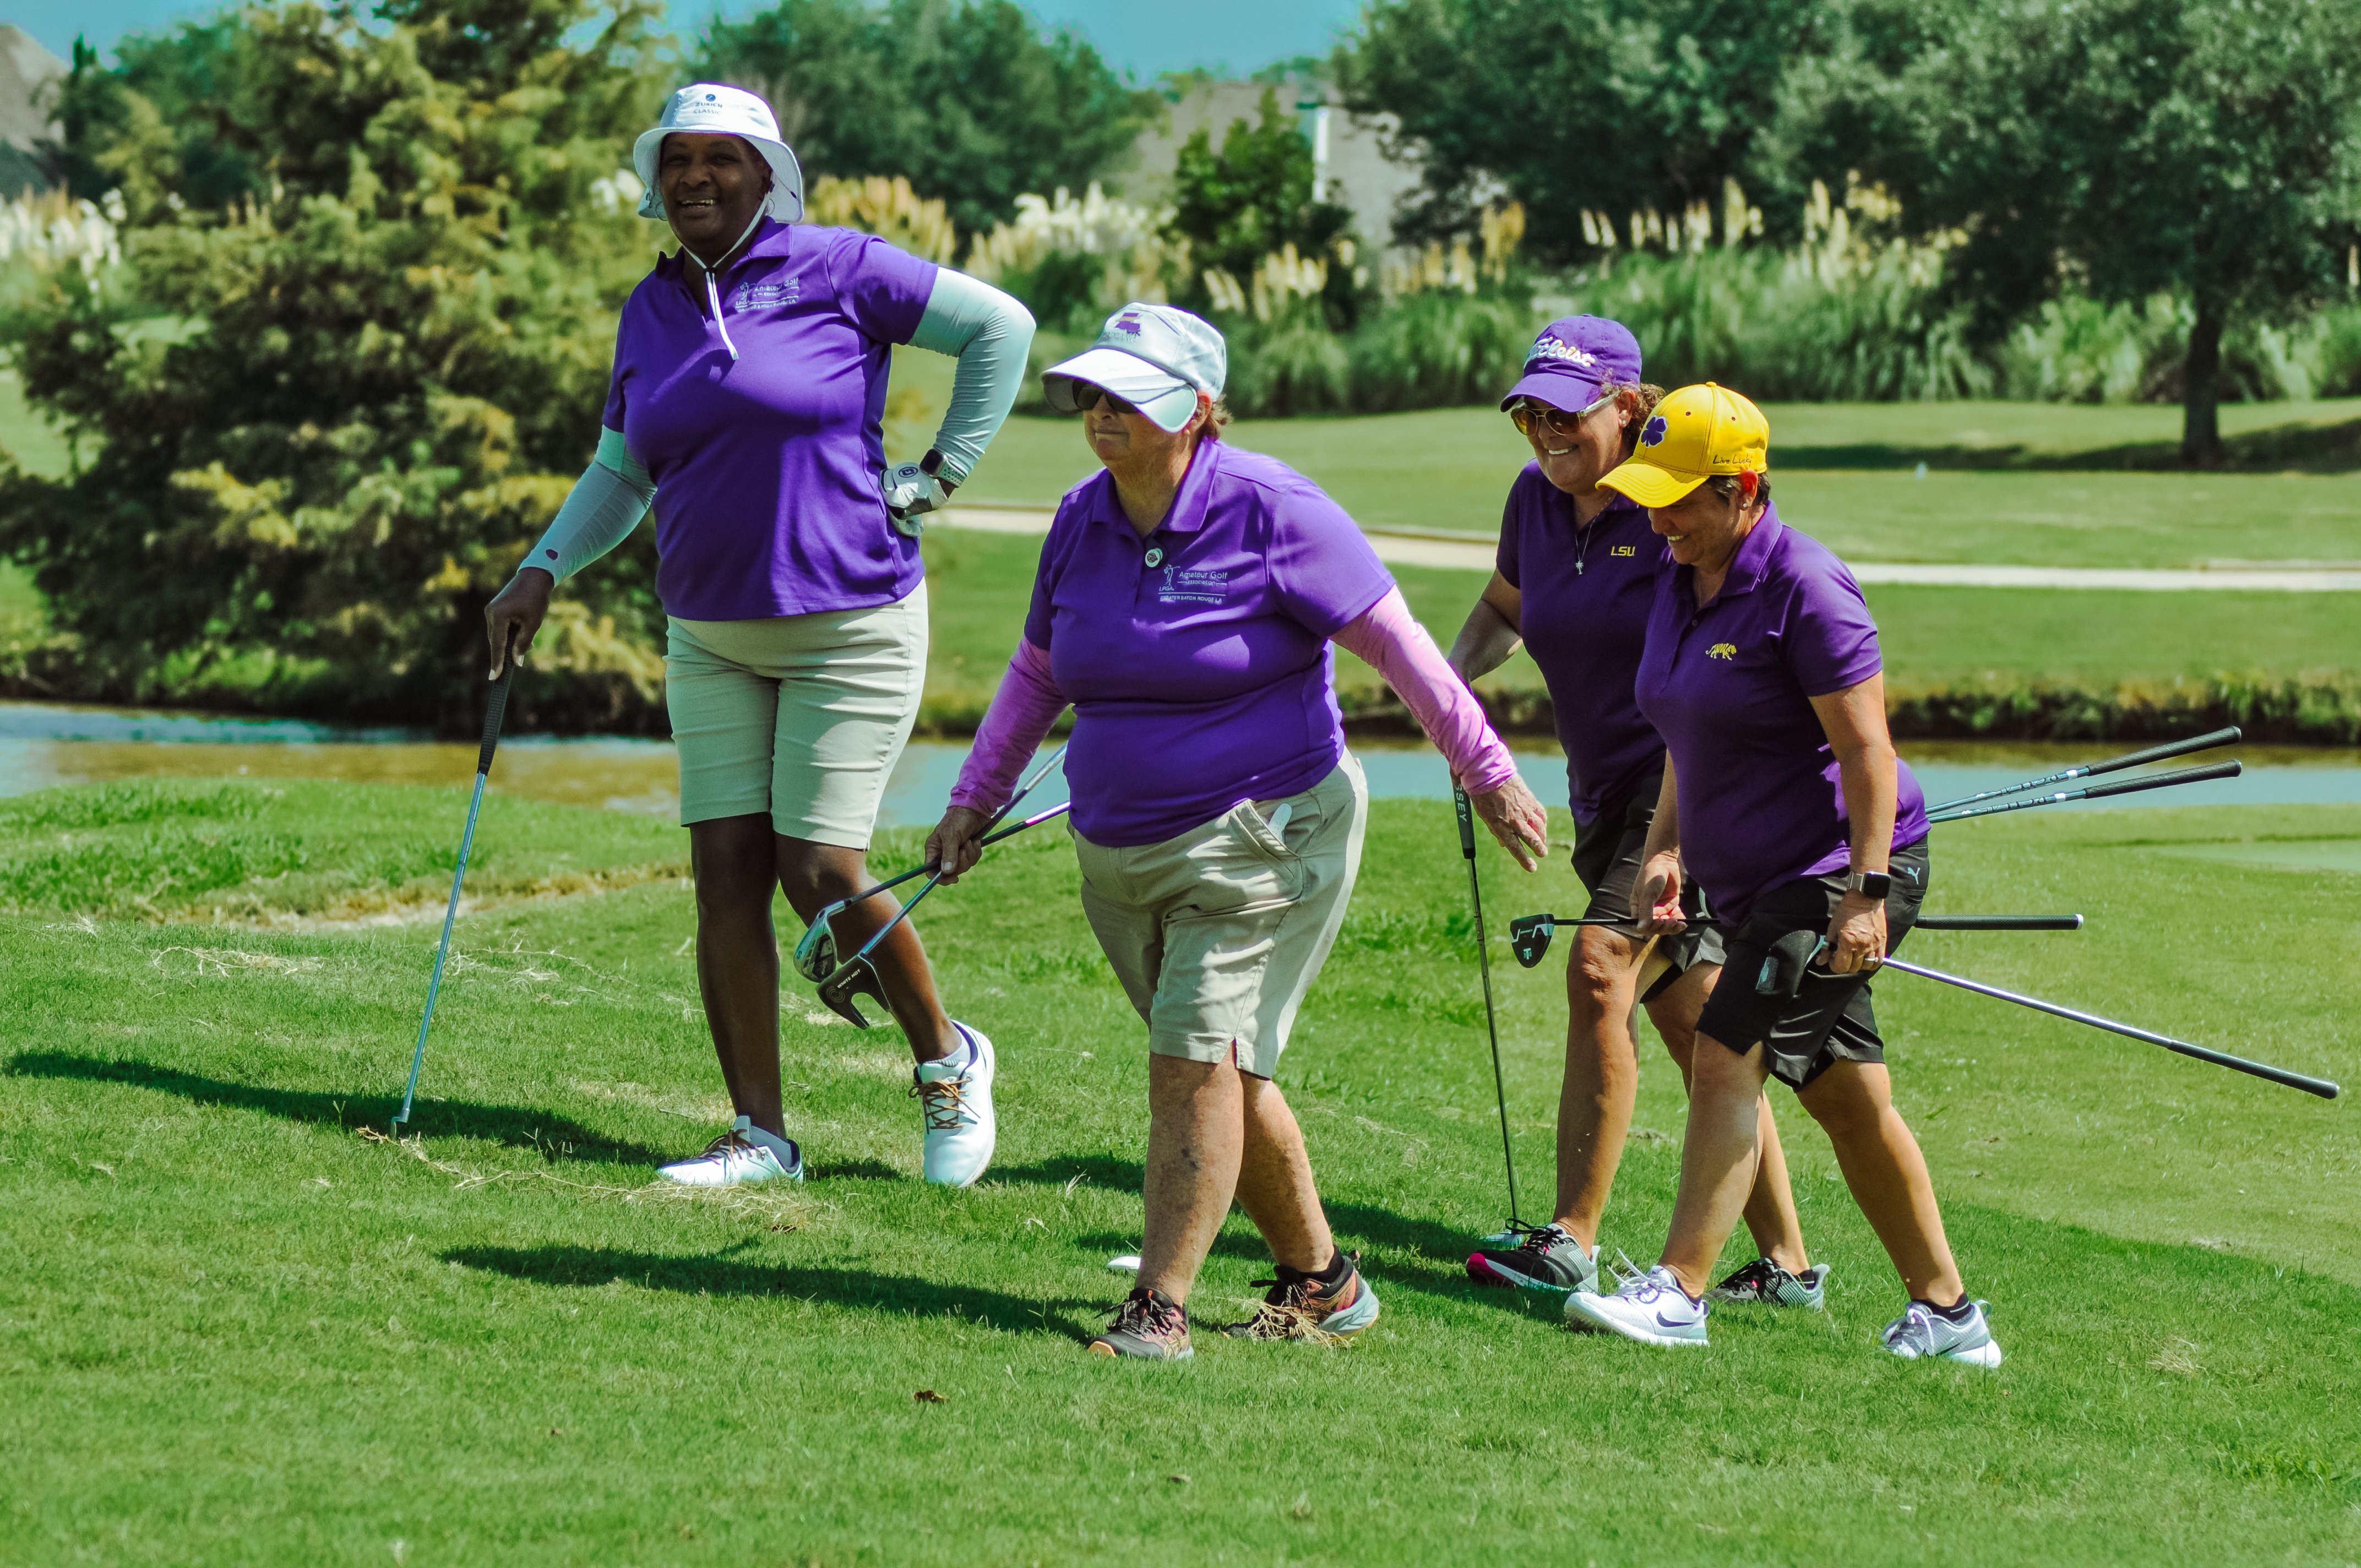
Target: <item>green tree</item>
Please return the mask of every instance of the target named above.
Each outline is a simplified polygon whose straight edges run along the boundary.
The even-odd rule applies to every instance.
[[[1980,336],[1989,342],[2044,299],[2075,290],[2112,304],[2170,291],[2193,312],[2182,379],[2185,459],[2208,464],[2221,455],[2217,412],[2223,336],[2235,319],[2279,319],[2342,292],[2344,258],[2361,230],[2361,0],[2037,0],[2001,6],[1983,0],[1860,0],[1847,9],[1839,45],[1789,82],[1791,125],[1775,138],[1790,148],[1845,148],[1899,194],[1914,225],[1958,233],[1945,280],[1971,304]]]
[[[662,95],[647,0],[397,0],[374,16],[308,4],[249,9],[223,19],[214,113],[222,152],[266,174],[265,188],[221,205],[203,203],[202,174],[173,156],[179,131],[137,87],[119,82],[121,115],[97,118],[78,155],[118,182],[129,210],[125,241],[132,295],[65,273],[10,347],[31,399],[64,423],[82,458],[64,480],[0,473],[0,549],[29,565],[56,620],[80,640],[79,690],[124,697],[208,695],[464,727],[481,680],[480,613],[586,461],[596,433],[619,302],[651,260],[653,237],[609,181]],[[610,723],[640,718],[657,687],[645,540],[567,609],[534,689],[565,718]]]
[[[1503,186],[1529,213],[1528,244],[1543,260],[1569,261],[1585,253],[1580,214],[1587,207],[1618,218],[1643,207],[1675,213],[1695,200],[1719,202],[1725,178],[1740,178],[1781,236],[1792,232],[1814,170],[1756,158],[1756,138],[1777,116],[1785,62],[1821,47],[1823,3],[1814,0],[1370,0],[1357,33],[1338,50],[1334,68],[1345,104],[1356,112],[1396,115],[1399,143],[1423,159],[1425,192],[1397,218],[1402,238],[1420,240],[1472,231],[1479,207]]]
[[[1304,258],[1329,260],[1329,277],[1322,298],[1332,325],[1343,329],[1352,325],[1353,270],[1348,237],[1351,209],[1322,199],[1311,148],[1292,112],[1281,109],[1276,88],[1265,89],[1256,119],[1231,122],[1217,150],[1209,126],[1201,126],[1177,149],[1169,233],[1191,243],[1191,265],[1199,280],[1206,269],[1220,269],[1243,283],[1268,255],[1291,243]]]
[[[753,88],[771,99],[785,137],[810,174],[904,176],[921,196],[942,200],[963,234],[986,228],[1013,214],[1016,196],[1067,187],[1077,192],[1115,170],[1161,103],[1156,93],[1126,85],[1087,42],[1065,29],[1046,33],[1016,0],[783,0],[740,21],[716,20],[709,27],[696,68],[701,75]]]

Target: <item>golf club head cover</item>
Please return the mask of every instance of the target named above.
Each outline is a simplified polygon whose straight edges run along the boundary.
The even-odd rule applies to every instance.
[[[1556,923],[1554,914],[1543,913],[1512,918],[1509,925],[1512,951],[1521,966],[1529,969],[1536,966],[1548,950]]]
[[[1752,944],[1762,941],[1768,951],[1754,983],[1758,994],[1787,998],[1797,995],[1809,967],[1825,944],[1820,933],[1808,929],[1788,930],[1765,942],[1762,938],[1770,934],[1759,928],[1757,921],[1750,921],[1741,931],[1739,939]],[[1773,924],[1769,931],[1778,931],[1779,927]]]

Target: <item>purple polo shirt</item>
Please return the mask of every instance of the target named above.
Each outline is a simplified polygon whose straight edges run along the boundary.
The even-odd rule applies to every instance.
[[[745,253],[717,279],[726,327],[740,354],[733,361],[679,255],[660,260],[623,308],[605,419],[656,482],[658,594],[669,615],[694,620],[749,620],[880,607],[912,593],[923,575],[918,543],[893,529],[882,497],[883,433],[891,345],[909,342],[925,311],[939,269],[873,236],[830,228],[765,223]]]
[[[1876,628],[1859,586],[1841,560],[1817,541],[1784,527],[1771,506],[1741,546],[1720,592],[1701,610],[1694,604],[1693,569],[1677,565],[1661,577],[1635,687],[1640,708],[1665,740],[1677,774],[1682,853],[1719,921],[1742,921],[1754,899],[1777,885],[1844,868],[1850,861],[1850,831],[1838,763],[1809,698],[1848,688],[1883,669]],[[1894,847],[1907,846],[1928,832],[1923,793],[1907,765],[1900,763]]]
[[[1579,822],[1593,822],[1608,804],[1659,770],[1664,744],[1640,711],[1633,688],[1658,578],[1669,570],[1670,559],[1663,540],[1652,532],[1645,509],[1617,493],[1586,529],[1576,527],[1573,498],[1549,482],[1536,463],[1529,463],[1513,484],[1506,505],[1497,559],[1499,573],[1521,597],[1521,629],[1525,646],[1546,681],[1569,770],[1570,801]]]
[[[1335,768],[1345,745],[1334,687],[1331,635],[1375,606],[1395,585],[1356,524],[1314,484],[1274,459],[1207,440],[1198,446],[1164,523],[1144,542],[1123,513],[1110,476],[1101,472],[1066,494],[1044,544],[1025,637],[1049,652],[1053,677],[1077,715],[1066,762],[1076,829],[1094,844],[1120,848],[1159,843],[1217,818],[1243,801],[1301,794]]]

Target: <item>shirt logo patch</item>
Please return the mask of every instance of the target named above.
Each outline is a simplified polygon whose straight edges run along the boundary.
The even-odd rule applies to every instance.
[[[1636,555],[1636,546],[1625,545],[1613,547],[1610,554],[1613,557],[1632,557]]]
[[[784,280],[744,284],[730,297],[731,309],[739,311],[790,305],[798,302],[800,295],[800,277]]]
[[[1730,642],[1719,642],[1711,646],[1708,653],[1708,658],[1728,661],[1734,661],[1736,650],[1734,644]]]
[[[1162,568],[1162,580],[1157,595],[1159,604],[1220,604],[1226,598],[1228,571],[1224,569],[1185,569],[1168,565]]]
[[[1545,359],[1567,361],[1586,368],[1596,367],[1597,357],[1588,351],[1566,343],[1554,334],[1544,334],[1535,341],[1528,356],[1529,361]]]
[[[1668,423],[1664,416],[1652,416],[1643,428],[1639,444],[1643,447],[1654,446],[1664,440],[1668,431]]]

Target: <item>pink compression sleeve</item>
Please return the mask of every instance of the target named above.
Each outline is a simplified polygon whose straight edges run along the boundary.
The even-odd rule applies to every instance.
[[[1069,703],[1052,677],[1049,652],[1021,638],[950,797],[950,804],[991,815],[1006,802],[1022,772]]]
[[[1516,773],[1510,751],[1491,728],[1471,692],[1456,677],[1429,633],[1411,615],[1399,588],[1394,588],[1373,608],[1334,633],[1334,641],[1371,665],[1399,696],[1448,762],[1455,777],[1471,794],[1489,793],[1506,784]]]

